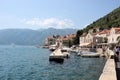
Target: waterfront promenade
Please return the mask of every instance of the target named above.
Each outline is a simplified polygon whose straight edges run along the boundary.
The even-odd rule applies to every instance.
[[[117,80],[115,66],[114,59],[108,59],[106,63],[102,73],[99,79],[100,80]]]
[[[99,80],[120,80],[120,54],[117,58],[115,55],[113,59],[108,59],[103,70],[103,72],[100,77]]]
[[[119,67],[119,70],[117,70],[116,66],[117,68],[116,63],[116,58],[109,57],[111,58],[107,59],[107,61],[105,65],[102,73],[99,79],[100,80],[120,80],[118,76],[120,75],[120,69]],[[114,56],[114,53],[111,49],[110,51],[110,55],[113,56]],[[120,65],[118,66],[120,67]]]

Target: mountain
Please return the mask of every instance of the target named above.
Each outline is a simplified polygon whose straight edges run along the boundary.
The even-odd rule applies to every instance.
[[[19,45],[40,45],[44,44],[45,38],[49,36],[56,35],[65,35],[74,33],[78,30],[74,29],[58,29],[50,28],[48,29],[35,30],[25,29],[8,29],[0,30],[0,45],[9,45],[13,43]]]
[[[93,29],[94,32],[94,29],[99,28],[103,30],[104,29],[109,29],[113,27],[120,27],[120,7],[118,7],[118,8],[109,13],[103,17],[95,21],[89,25],[87,26],[83,29],[77,31],[75,41],[74,39],[74,44],[79,44],[79,37],[85,32],[87,32],[91,29]],[[95,32],[96,32],[96,31],[95,30]]]
[[[95,21],[91,24],[87,26],[84,30],[87,31],[90,29],[92,29],[98,27],[105,28],[106,29],[110,29],[112,27],[120,27],[120,7],[118,7],[118,8],[114,10],[108,14],[101,18],[96,21]]]

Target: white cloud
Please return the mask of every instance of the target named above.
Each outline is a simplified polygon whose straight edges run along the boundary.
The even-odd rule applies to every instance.
[[[25,24],[33,26],[37,26],[47,28],[51,27],[56,28],[62,29],[63,28],[74,28],[75,26],[71,20],[69,19],[65,19],[61,20],[56,18],[51,18],[43,19],[37,18],[33,18],[29,20],[28,19],[24,19],[21,21],[25,22]]]

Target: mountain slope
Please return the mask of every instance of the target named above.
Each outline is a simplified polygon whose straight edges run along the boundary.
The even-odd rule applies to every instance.
[[[48,29],[41,30],[37,30],[23,29],[8,29],[0,30],[0,45],[8,45],[13,43],[19,45],[39,45],[44,44],[44,41],[47,36],[58,35],[64,35],[74,33],[78,30],[72,29],[56,29],[50,28]]]
[[[79,37],[85,32],[87,32],[91,29],[93,29],[94,32],[94,29],[100,27],[98,28],[105,29],[110,29],[112,27],[120,27],[120,7],[118,7],[118,8],[114,10],[108,14],[101,18],[91,24],[87,26],[83,29],[77,31],[75,40],[74,41],[75,44],[79,44]]]
[[[90,29],[98,27],[109,29],[112,27],[120,27],[120,7],[116,9],[111,12],[105,16],[99,19],[86,27],[84,30],[88,31]]]

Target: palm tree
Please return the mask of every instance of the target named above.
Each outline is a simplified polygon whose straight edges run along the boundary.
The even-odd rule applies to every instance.
[[[120,42],[120,36],[117,37],[118,45]]]

